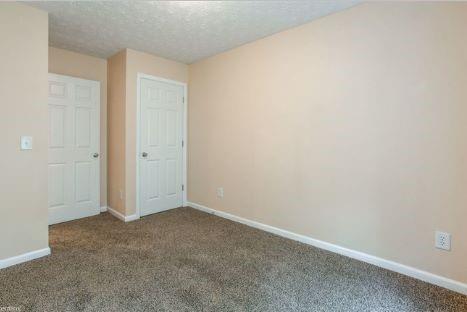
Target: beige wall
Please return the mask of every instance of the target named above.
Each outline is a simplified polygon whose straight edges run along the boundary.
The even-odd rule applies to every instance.
[[[125,201],[125,215],[133,215],[136,211],[136,143],[137,93],[137,73],[143,73],[182,82],[187,82],[188,78],[188,66],[184,64],[134,50],[126,49],[126,99],[125,122],[126,131],[125,134],[125,160],[126,164],[125,171]]]
[[[125,205],[124,201],[125,185],[125,98],[126,88],[125,84],[126,78],[126,50],[124,50],[108,59],[108,152],[108,203],[111,208],[116,210],[125,215]]]
[[[109,206],[126,216],[136,214],[136,148],[137,74],[142,73],[183,82],[188,82],[188,66],[184,64],[130,49],[125,49],[108,59],[109,105],[108,112],[109,128],[109,173],[108,177],[109,189]]]
[[[188,196],[190,201],[243,217],[408,265],[463,282],[467,282],[467,191],[467,41],[465,35],[467,27],[467,3],[367,3],[190,65],[189,103],[189,151]],[[434,232],[438,229],[452,233],[452,252],[434,249]],[[216,187],[224,186],[224,199],[216,198]]]
[[[0,141],[2,145],[0,156],[1,163],[0,176],[0,260],[48,247],[47,165],[48,125],[47,88],[48,18],[47,13],[27,6],[15,3],[0,3],[0,39],[1,43],[0,56],[0,100],[2,111],[0,115]],[[23,134],[33,136],[33,149],[28,151],[20,151],[20,138]]]
[[[49,72],[52,73],[77,77],[85,79],[99,81],[101,89],[100,92],[100,147],[100,206],[107,206],[107,60],[52,47],[49,47]]]

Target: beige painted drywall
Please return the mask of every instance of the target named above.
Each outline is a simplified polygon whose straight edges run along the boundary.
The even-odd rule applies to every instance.
[[[48,49],[48,18],[47,13],[28,6],[16,3],[0,3],[0,40],[1,44],[0,55],[0,103],[2,111],[0,115],[0,141],[2,145],[0,156],[1,163],[0,176],[0,260],[48,247],[47,163],[48,127],[47,87],[48,63],[47,57]],[[28,151],[20,151],[20,137],[23,135],[33,136],[33,149]]]
[[[137,110],[137,74],[142,73],[160,77],[181,82],[188,82],[188,66],[184,64],[166,59],[153,55],[129,49],[126,49],[126,95],[125,126],[126,130],[125,135],[126,139],[125,144],[125,211],[125,215],[133,215],[136,211],[136,141],[137,126],[136,122]]]
[[[58,74],[71,76],[91,80],[99,81],[101,90],[100,93],[100,206],[107,206],[107,60],[53,47],[49,47],[49,72]]]
[[[125,96],[126,88],[125,84],[126,78],[126,49],[108,59],[108,111],[108,181],[108,205],[113,209],[125,215],[125,204],[124,200],[125,186]]]
[[[236,215],[408,265],[462,282],[467,282],[467,101],[467,3],[367,3],[246,45],[189,66],[189,149],[188,200]],[[452,233],[452,252],[434,249],[434,234],[437,229]],[[225,194],[223,199],[216,198],[216,188],[223,186]]]
[[[108,183],[109,190],[108,194],[109,206],[127,217],[136,213],[136,141],[137,89],[137,73],[143,73],[186,83],[188,79],[188,69],[187,65],[149,54],[129,49],[125,49],[108,59],[108,95],[109,99],[108,110],[109,160]]]

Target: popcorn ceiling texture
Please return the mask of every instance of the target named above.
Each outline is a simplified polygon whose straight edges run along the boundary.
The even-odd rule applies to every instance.
[[[356,5],[360,0],[319,0],[315,1],[185,1],[174,2],[138,1],[122,1],[116,2],[94,1],[90,2],[64,1],[27,2],[31,5],[49,12],[49,45],[99,57],[107,58],[125,47],[154,54],[188,64],[286,29],[303,24],[320,17]]]

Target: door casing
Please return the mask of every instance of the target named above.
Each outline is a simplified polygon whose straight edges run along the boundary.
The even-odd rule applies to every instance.
[[[188,100],[187,97],[187,84],[182,82],[176,81],[142,73],[137,73],[137,102],[136,125],[136,142],[137,146],[136,151],[136,203],[136,217],[141,218],[140,201],[140,176],[139,172],[141,159],[140,157],[141,153],[140,131],[141,125],[141,98],[140,94],[141,88],[141,79],[147,79],[167,83],[183,87],[183,94],[184,100],[182,104],[182,139],[184,143],[182,147],[182,179],[184,187],[182,191],[182,200],[183,206],[186,206],[187,200],[187,127],[188,114],[187,107]]]

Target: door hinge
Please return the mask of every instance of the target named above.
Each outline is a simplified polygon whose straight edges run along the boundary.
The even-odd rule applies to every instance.
[[[185,103],[185,97],[182,97],[182,102]]]
[[[182,191],[184,191],[184,185],[182,183]]]
[[[182,140],[182,147],[184,147],[184,140]]]

